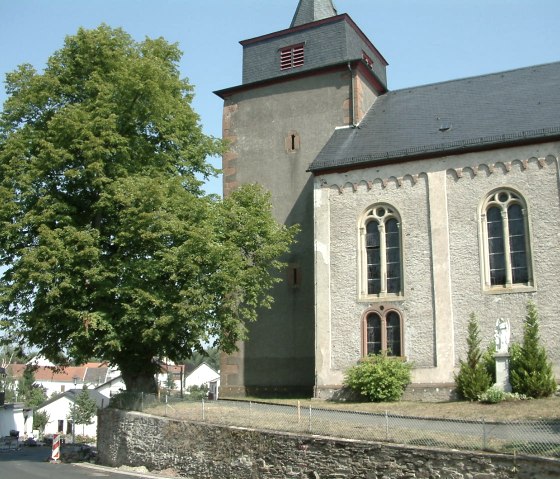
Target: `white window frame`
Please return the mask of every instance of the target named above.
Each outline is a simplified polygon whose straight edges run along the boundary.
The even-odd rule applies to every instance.
[[[377,203],[367,208],[360,218],[359,225],[359,239],[358,243],[359,251],[358,255],[359,267],[359,278],[358,291],[360,300],[369,301],[380,301],[390,299],[395,299],[402,300],[404,295],[404,270],[403,266],[404,262],[402,231],[400,215],[394,207],[385,203]],[[398,292],[387,292],[387,263],[385,225],[390,219],[396,219],[399,236],[399,259],[400,287]],[[379,293],[368,293],[368,258],[366,244],[366,240],[367,224],[371,221],[375,221],[379,222],[380,237],[380,280],[381,284]],[[383,215],[380,210],[385,210]]]
[[[479,244],[481,263],[481,279],[483,292],[491,294],[526,292],[536,291],[536,286],[534,275],[531,234],[528,207],[524,196],[514,188],[504,186],[490,191],[483,200],[479,209],[479,221],[480,239]],[[521,207],[524,224],[524,235],[528,281],[524,283],[513,283],[512,276],[511,253],[509,240],[510,236],[507,212],[508,207],[515,204]],[[487,211],[493,207],[500,208],[503,220],[502,224],[504,243],[504,255],[506,279],[504,284],[491,284],[490,252],[489,247],[489,238],[487,218]]]
[[[395,313],[398,317],[399,321],[399,331],[400,353],[399,355],[390,354],[389,357],[401,358],[405,358],[404,329],[404,320],[402,312],[393,307],[381,305],[379,307],[369,308],[365,311],[362,317],[362,357],[368,356],[368,329],[368,318],[372,315],[376,315],[380,318],[381,338],[381,352],[386,354],[388,345],[387,324],[387,318],[391,313]]]

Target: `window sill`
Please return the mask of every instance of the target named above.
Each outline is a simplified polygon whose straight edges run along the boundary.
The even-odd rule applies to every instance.
[[[498,286],[484,287],[483,290],[483,294],[493,295],[500,294],[523,293],[528,293],[535,292],[537,289],[535,285],[513,285],[509,286],[497,285]]]
[[[405,299],[404,294],[387,294],[383,295],[374,295],[360,296],[358,299],[359,302],[369,302],[367,303],[376,302],[387,302],[404,301]]]

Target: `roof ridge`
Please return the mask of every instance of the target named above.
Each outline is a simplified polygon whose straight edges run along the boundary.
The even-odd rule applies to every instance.
[[[560,60],[555,62],[550,62],[542,64],[533,65],[488,73],[457,78],[449,80],[445,80],[414,86],[400,88],[396,90],[389,90],[384,96],[389,94],[425,88],[469,80],[480,79],[495,76],[512,73],[524,70],[528,70],[560,64]]]

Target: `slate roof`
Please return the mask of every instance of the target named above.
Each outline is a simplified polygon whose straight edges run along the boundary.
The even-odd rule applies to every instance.
[[[396,162],[506,146],[531,142],[560,139],[560,62],[492,74],[388,92],[377,99],[358,127],[337,129],[323,149],[308,169],[316,173],[326,170],[363,167],[373,164]]]
[[[292,21],[290,28],[300,25],[312,22],[337,15],[337,13],[331,0],[300,0]]]

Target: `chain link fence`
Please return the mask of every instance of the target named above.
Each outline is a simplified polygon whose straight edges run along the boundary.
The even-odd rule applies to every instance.
[[[456,420],[403,416],[386,413],[367,413],[312,407],[230,400],[208,401],[203,399],[197,401],[175,396],[122,393],[111,403],[112,407],[145,412],[150,414],[186,420],[201,421],[216,424],[350,439],[389,442],[401,444],[467,450],[481,450],[512,454],[521,454],[554,457],[560,457],[560,421],[548,420],[513,422],[490,422],[483,420]]]

